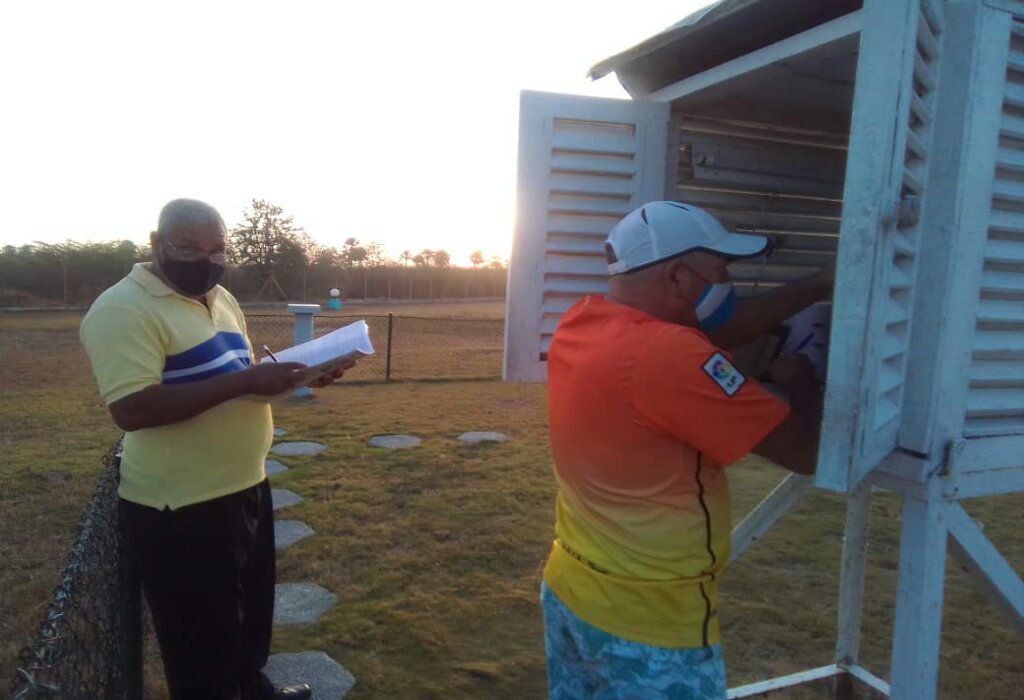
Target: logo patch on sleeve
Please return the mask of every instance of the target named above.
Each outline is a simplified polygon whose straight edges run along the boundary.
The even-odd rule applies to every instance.
[[[703,366],[704,370],[713,381],[724,391],[726,395],[731,397],[736,394],[746,381],[746,377],[720,352],[715,352]]]

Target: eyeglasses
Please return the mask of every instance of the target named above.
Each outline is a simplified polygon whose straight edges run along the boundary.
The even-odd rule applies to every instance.
[[[219,265],[226,265],[228,256],[227,252],[215,253],[207,254],[197,248],[189,246],[178,246],[166,240],[161,242],[161,244],[174,252],[176,258],[184,262],[194,262],[202,260],[209,260],[211,263]]]

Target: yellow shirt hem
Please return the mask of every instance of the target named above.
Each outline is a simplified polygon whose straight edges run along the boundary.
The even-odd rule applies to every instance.
[[[717,613],[717,583],[710,575],[701,579],[678,579],[666,581],[654,581],[635,579],[597,571],[565,552],[556,542],[553,547],[544,571],[544,581],[571,611],[585,622],[609,633],[632,641],[667,648],[698,648],[721,643]]]

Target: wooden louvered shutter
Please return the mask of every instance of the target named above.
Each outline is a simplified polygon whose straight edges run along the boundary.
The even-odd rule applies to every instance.
[[[919,251],[928,233],[920,227],[918,213],[927,195],[927,180],[943,27],[943,3],[936,0],[866,0],[860,46],[837,259],[838,273],[833,313],[829,371],[817,484],[840,492],[850,489],[897,447],[909,358],[912,316]]]
[[[1024,22],[1018,17],[1013,20],[1010,32],[991,206],[985,243],[963,433],[968,438],[1024,433]]]
[[[604,293],[608,280],[603,244],[609,231],[619,219],[642,203],[664,198],[669,114],[669,104],[524,92],[521,97],[516,232],[510,264],[505,346],[504,376],[507,381],[544,381],[546,377],[546,354],[553,332],[564,311],[586,294]]]

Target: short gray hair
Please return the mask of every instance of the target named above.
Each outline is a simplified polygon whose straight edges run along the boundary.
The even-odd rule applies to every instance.
[[[157,234],[159,238],[165,239],[178,229],[190,227],[207,227],[218,226],[222,228],[226,228],[222,217],[214,207],[201,201],[192,199],[176,199],[167,203],[162,209],[159,216]]]

